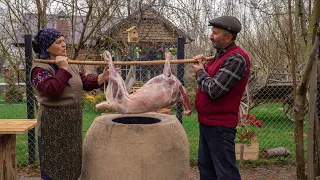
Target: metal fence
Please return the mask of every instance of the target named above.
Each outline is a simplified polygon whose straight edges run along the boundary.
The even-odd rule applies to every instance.
[[[294,132],[294,127],[292,106],[293,104],[291,96],[292,84],[286,84],[282,83],[270,84],[266,83],[262,86],[257,83],[258,79],[254,76],[259,73],[252,73],[249,85],[248,95],[249,99],[244,96],[243,101],[244,112],[250,116],[254,115],[256,120],[262,120],[263,128],[256,128],[254,135],[258,138],[260,159],[264,159],[268,158],[261,151],[274,148],[283,148],[287,150],[285,154],[279,154],[273,157],[268,157],[269,161],[275,158],[284,158],[288,161],[294,161],[295,157]],[[30,77],[26,75],[26,84],[19,85],[7,83],[10,78],[16,78],[18,73],[16,69],[9,69],[1,78],[2,83],[0,87],[1,92],[0,97],[0,119],[32,119],[36,118],[36,101],[34,95],[34,91],[29,83]],[[167,108],[171,114],[177,115],[178,119],[181,120],[188,137],[190,149],[190,160],[192,164],[196,163],[198,147],[198,140],[199,134],[198,129],[197,114],[194,108],[194,98],[197,85],[195,79],[192,75],[192,66],[189,64],[172,66],[173,71],[179,78],[187,89],[191,99],[193,110],[192,115],[188,117],[180,114],[181,107],[173,106]],[[33,129],[25,135],[17,135],[17,155],[18,165],[23,166],[29,164],[39,164],[37,152],[37,141],[36,143],[37,132]],[[95,118],[101,113],[94,108],[95,104],[102,100],[104,95],[102,89],[89,92],[83,92],[83,136]],[[134,88],[138,88],[149,79],[162,72],[164,66],[151,66],[149,67],[139,67],[139,81],[135,84]],[[26,72],[28,75],[31,64],[32,54],[31,49],[26,49],[26,56],[27,60],[26,67]],[[184,52],[178,52],[178,58],[184,59]],[[8,91],[12,86],[20,91],[14,92]],[[124,73],[127,67],[121,67]],[[306,118],[305,131],[307,130],[307,120]],[[305,135],[305,148],[307,140]],[[31,43],[26,40],[26,44]],[[318,110],[320,105],[318,101]]]

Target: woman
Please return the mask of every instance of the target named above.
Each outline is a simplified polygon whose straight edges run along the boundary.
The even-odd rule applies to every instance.
[[[86,77],[83,73],[79,72],[79,69],[77,65],[68,64],[65,39],[58,29],[42,29],[35,37],[33,45],[34,52],[39,54],[39,59],[50,59],[55,60],[55,64],[34,63],[31,72],[31,79],[36,91],[39,105],[38,114],[38,140],[41,175],[42,179],[54,179],[63,180],[61,179],[75,180],[79,178],[81,172],[82,160],[82,108],[81,104],[82,90],[90,90],[98,88],[109,78],[109,74],[106,69],[102,74],[94,77]]]

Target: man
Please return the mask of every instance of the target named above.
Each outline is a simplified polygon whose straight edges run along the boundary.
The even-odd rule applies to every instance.
[[[227,180],[236,180],[241,179],[238,168],[236,164],[235,149],[235,145],[234,141],[236,134],[236,127],[238,123],[238,115],[240,102],[248,80],[250,67],[250,61],[249,57],[245,51],[235,44],[236,35],[241,31],[241,23],[237,18],[230,16],[222,16],[209,21],[209,26],[212,26],[212,33],[210,37],[213,46],[217,51],[213,60],[206,63],[203,55],[193,57],[199,61],[193,65],[193,70],[199,87],[196,93],[195,102],[195,106],[198,113],[199,128],[200,132],[198,159],[198,167],[200,171],[200,180],[212,180],[216,179]]]

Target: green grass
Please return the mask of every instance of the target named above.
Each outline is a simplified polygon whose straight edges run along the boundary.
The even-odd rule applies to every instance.
[[[264,149],[274,148],[281,147],[285,147],[291,152],[292,156],[288,158],[281,157],[281,158],[268,159],[269,163],[272,162],[282,163],[285,162],[294,162],[295,158],[295,154],[294,131],[294,122],[290,120],[285,116],[284,111],[281,109],[283,104],[279,103],[267,103],[259,106],[251,110],[250,113],[256,115],[256,119],[261,119],[263,123],[263,127],[258,134],[259,144],[260,151]],[[307,144],[307,121],[305,121],[304,126],[304,146],[306,150]],[[261,159],[260,162],[265,163],[265,160]]]
[[[265,149],[279,147],[285,147],[292,151],[294,150],[294,138],[293,134],[294,130],[294,122],[287,119],[281,108],[281,104],[274,103],[272,104],[264,104],[253,109],[250,113],[256,115],[256,119],[261,119],[263,123],[263,127],[258,134],[259,140],[259,145],[261,149]]]
[[[0,83],[4,83],[4,81],[5,83],[4,78],[0,78]]]
[[[6,103],[2,101],[0,101],[0,119],[27,119],[27,106],[25,102],[14,103],[12,104]]]
[[[198,125],[197,117],[195,113],[194,111],[192,116],[183,116],[183,122],[182,124],[185,130],[188,137],[189,145],[190,158],[190,162],[193,166],[196,162],[195,159],[197,159],[198,151],[198,150],[199,130]]]
[[[279,147],[285,147],[290,150],[294,157],[286,158],[278,158],[265,160],[261,159],[259,161],[251,162],[246,163],[261,163],[266,164],[272,162],[282,163],[285,162],[293,162],[294,160],[295,147],[294,144],[294,123],[286,118],[281,108],[281,104],[277,103],[270,103],[266,104],[263,104],[253,109],[250,113],[255,115],[257,119],[261,119],[264,127],[261,130],[257,135],[260,147],[260,150],[265,149]],[[199,134],[198,125],[196,113],[194,112],[190,117],[183,116],[183,126],[187,134],[189,142],[190,152],[190,162],[194,165],[195,161],[193,161],[197,158],[198,144],[198,140]],[[0,101],[0,114],[0,119],[23,119],[27,118],[26,106],[26,102],[22,102],[13,104],[9,104],[2,101]],[[23,135],[17,135],[17,159],[20,166],[26,165],[28,163],[27,140],[27,133]],[[85,137],[87,131],[94,120],[101,113],[98,113],[93,110],[83,110],[83,137]],[[0,99],[1,100],[1,93],[0,95]]]
[[[87,132],[95,118],[99,116],[100,114],[93,110],[84,110],[83,113],[83,138],[84,138]]]

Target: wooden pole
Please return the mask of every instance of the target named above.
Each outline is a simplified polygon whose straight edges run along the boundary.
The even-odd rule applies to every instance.
[[[34,119],[35,115],[35,111],[34,108],[36,99],[34,94],[33,87],[31,82],[31,78],[30,74],[32,65],[32,36],[30,35],[26,35],[24,36],[25,46],[25,53],[26,73],[26,93],[28,94],[27,99],[27,115],[28,119]],[[29,164],[35,164],[36,158],[36,143],[35,145],[36,139],[35,128],[33,128],[28,131],[28,146]]]
[[[185,49],[185,38],[178,38],[177,41],[177,58],[179,61],[185,59],[184,52],[185,52],[184,47]],[[185,68],[184,64],[178,64],[177,67],[177,77],[178,79],[184,87],[184,78]],[[183,117],[183,106],[181,102],[177,102],[176,107],[176,116],[177,118],[180,122],[182,125]]]
[[[307,178],[308,180],[312,180],[316,178],[315,171],[316,167],[315,156],[316,152],[315,151],[315,146],[316,142],[315,135],[315,121],[316,105],[317,77],[317,72],[316,70],[317,66],[317,62],[315,61],[314,60],[310,76],[309,82],[310,86],[309,91],[310,98],[309,96],[309,102],[308,123],[308,140],[307,153],[308,157],[307,164]]]
[[[116,65],[154,65],[165,64],[165,61],[167,60],[155,60],[151,61],[113,61],[113,64]],[[103,61],[85,61],[73,60],[69,60],[68,63],[70,64],[89,65],[107,65],[107,62]],[[170,64],[181,64],[190,63],[194,63],[199,62],[195,59],[182,59],[178,60],[170,60]],[[41,63],[49,64],[53,64],[56,62],[53,60],[48,60],[38,59],[34,59],[34,62]],[[213,60],[214,57],[206,57],[206,61]]]

